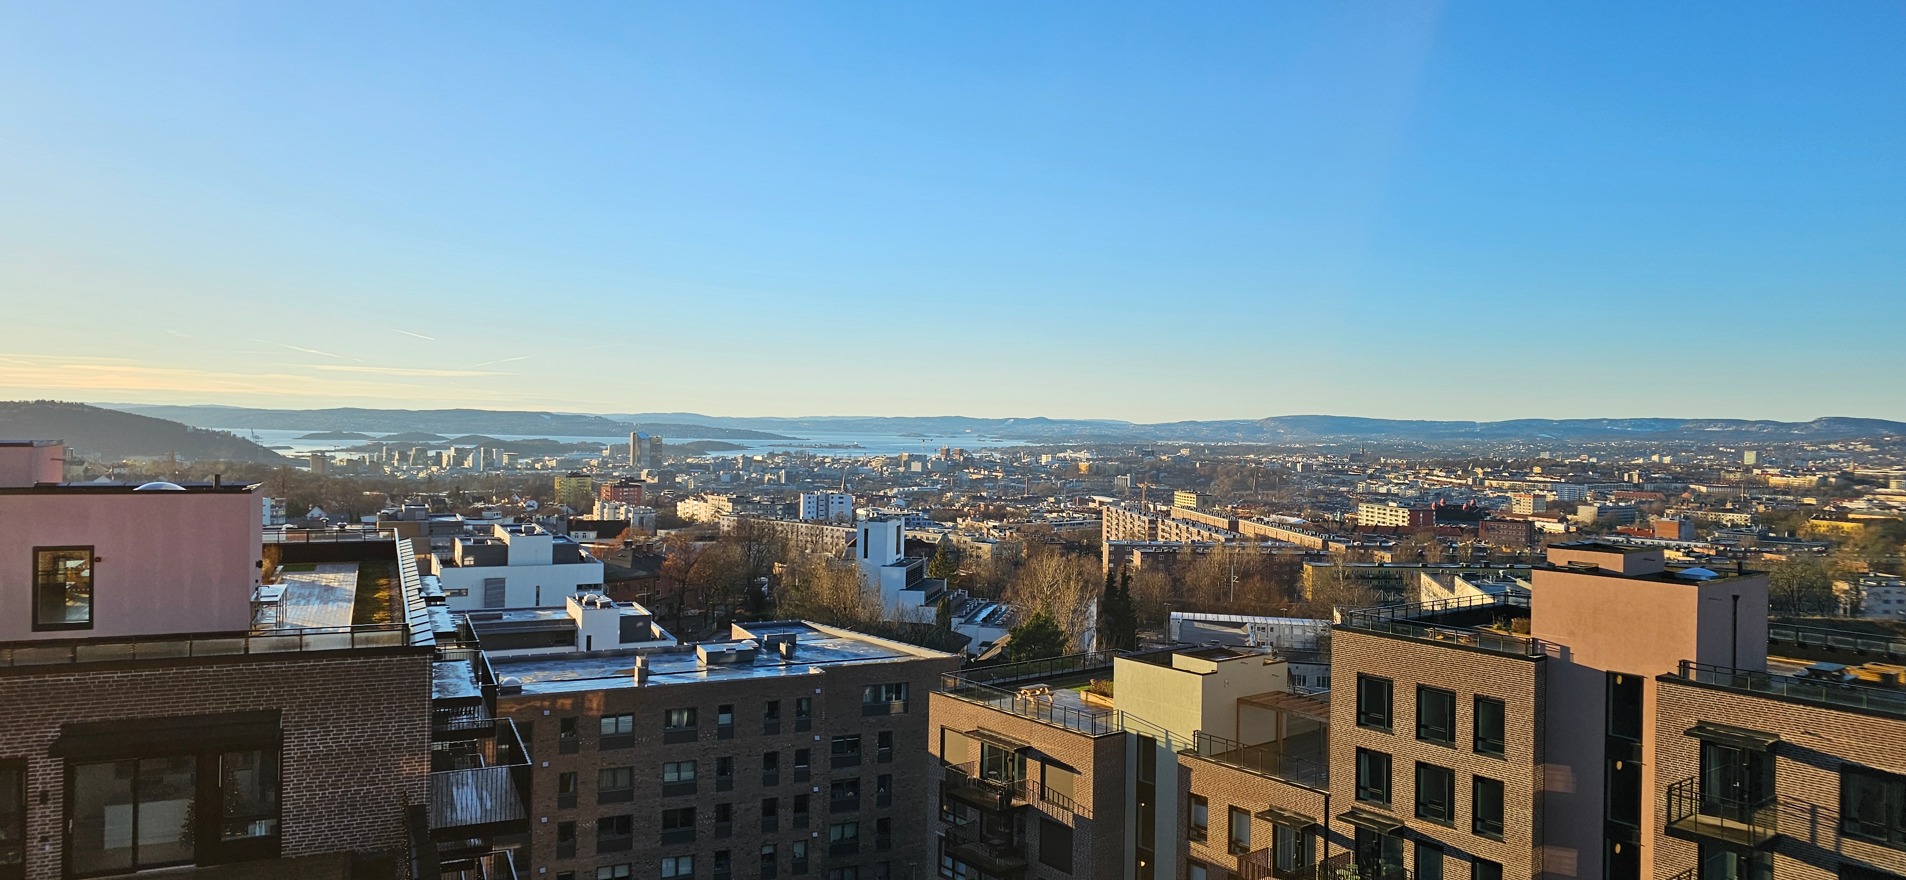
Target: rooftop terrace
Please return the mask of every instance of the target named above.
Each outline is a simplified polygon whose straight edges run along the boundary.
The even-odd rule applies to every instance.
[[[1507,631],[1506,627],[1515,619],[1527,619],[1529,612],[1529,596],[1515,591],[1481,596],[1469,596],[1426,602],[1358,609],[1344,612],[1338,626],[1343,629],[1433,643],[1452,645],[1505,655],[1533,658],[1545,656],[1546,651],[1541,640]]]
[[[1677,672],[1659,676],[1662,681],[1679,681],[1702,686],[1793,701],[1830,709],[1902,719],[1906,719],[1906,692],[1895,689],[1829,681],[1701,664],[1683,660]]]
[[[643,688],[746,678],[772,678],[807,674],[829,666],[903,661],[944,655],[860,634],[822,628],[801,620],[742,624],[744,637],[699,643],[705,647],[735,646],[752,639],[762,643],[750,662],[703,663],[692,644],[669,649],[581,652],[542,656],[497,658],[492,662],[497,676],[518,680],[524,693],[559,693],[637,686],[636,667],[639,657],[647,664],[647,678]],[[796,644],[792,656],[783,656],[765,646],[766,639],[791,637]]]

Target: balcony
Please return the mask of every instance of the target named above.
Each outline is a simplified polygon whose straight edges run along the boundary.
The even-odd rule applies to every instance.
[[[479,721],[465,721],[438,726],[432,746],[432,772],[429,780],[428,827],[438,840],[463,840],[492,834],[525,833],[529,830],[527,799],[530,788],[530,762],[515,725],[508,719],[487,719]]]
[[[1777,818],[1777,799],[1771,795],[1751,800],[1705,790],[1698,775],[1677,782],[1668,787],[1665,829],[1669,835],[1698,842],[1707,841],[1756,848],[1767,846],[1778,833]]]
[[[948,853],[960,861],[990,874],[1010,874],[1024,872],[1028,865],[1028,860],[1022,848],[1008,836],[983,834],[975,826],[951,826],[945,830],[945,841]]]
[[[1238,857],[1238,876],[1243,880],[1411,880],[1411,871],[1400,867],[1358,863],[1351,853],[1341,852],[1322,862],[1315,862],[1282,869],[1277,867],[1272,848],[1263,848]]]
[[[1011,810],[1026,803],[1028,788],[1026,780],[986,778],[979,773],[978,761],[945,766],[942,787],[944,795],[984,810],[1002,812]]]

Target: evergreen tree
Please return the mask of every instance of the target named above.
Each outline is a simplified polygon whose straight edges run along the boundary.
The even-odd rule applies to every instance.
[[[953,587],[953,583],[959,572],[960,559],[957,551],[953,548],[951,539],[942,538],[928,565],[927,572],[928,578],[947,580],[949,589]]]
[[[1115,633],[1114,646],[1122,650],[1136,650],[1138,646],[1138,626],[1136,605],[1131,592],[1131,577],[1130,570],[1121,568],[1118,585],[1118,615],[1115,620],[1117,628]]]
[[[1010,639],[1003,654],[1008,662],[1017,662],[1050,658],[1060,656],[1065,652],[1068,640],[1064,631],[1053,616],[1044,610],[1035,612],[1014,626],[1009,633]]]

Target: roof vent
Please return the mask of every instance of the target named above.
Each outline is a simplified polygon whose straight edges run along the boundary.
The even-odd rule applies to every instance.
[[[175,483],[163,481],[153,481],[141,485],[132,490],[138,492],[181,492],[186,491],[184,487]]]
[[[1720,576],[1717,572],[1706,568],[1696,567],[1681,570],[1677,572],[1677,576],[1688,580],[1703,581],[1711,580]]]
[[[735,642],[705,643],[696,647],[697,658],[703,667],[734,665],[750,665],[754,662],[759,646],[754,640],[744,640]]]
[[[523,684],[520,678],[513,676],[505,676],[498,681],[498,689],[499,693],[508,694],[516,694],[521,693]]]

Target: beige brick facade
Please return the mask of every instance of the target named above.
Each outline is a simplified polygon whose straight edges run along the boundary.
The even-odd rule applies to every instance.
[[[1443,875],[1450,880],[1467,879],[1474,856],[1503,864],[1504,880],[1529,880],[1541,872],[1541,803],[1546,659],[1511,656],[1454,645],[1436,644],[1339,628],[1333,632],[1330,774],[1333,811],[1339,816],[1354,807],[1393,818],[1405,826],[1404,867],[1414,867],[1416,841],[1432,841],[1444,847]],[[1415,764],[1420,761],[1455,771],[1454,821],[1447,824],[1415,817]],[[1457,721],[1453,746],[1424,742],[1416,739],[1416,686],[1426,685],[1454,692]],[[1471,833],[1473,777],[1501,780],[1504,790],[1504,830],[1500,841]],[[1390,755],[1392,801],[1386,806],[1356,800],[1356,750],[1360,747]],[[1359,673],[1392,681],[1392,725],[1388,732],[1358,726],[1356,697]],[[1505,756],[1497,758],[1473,751],[1475,696],[1494,697],[1505,702]],[[1342,821],[1332,825],[1336,846],[1349,847],[1355,831]]]
[[[1777,880],[1832,880],[1847,865],[1906,876],[1906,851],[1840,834],[1841,768],[1849,763],[1906,776],[1906,719],[1845,711],[1766,696],[1694,684],[1669,674],[1656,679],[1658,707],[1652,734],[1656,737],[1657,783],[1653,793],[1655,832],[1667,814],[1666,791],[1674,782],[1696,776],[1700,768],[1700,741],[1687,733],[1697,723],[1708,722],[1776,734],[1780,740],[1772,746],[1778,836],[1772,841],[1773,875]],[[1664,880],[1697,865],[1698,843],[1657,833],[1659,850],[1654,861],[1655,878]]]

